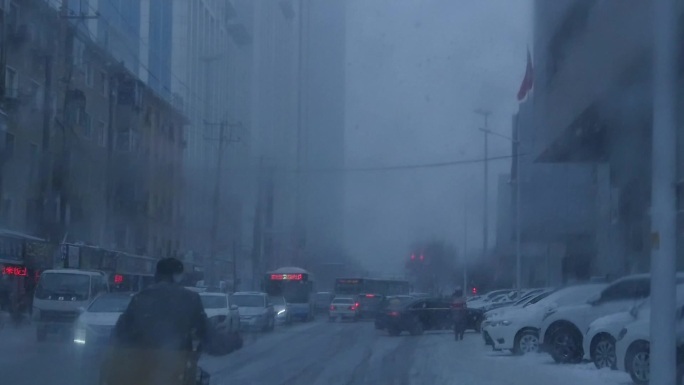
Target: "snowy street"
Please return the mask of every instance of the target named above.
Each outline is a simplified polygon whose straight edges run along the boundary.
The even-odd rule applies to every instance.
[[[374,329],[372,322],[346,323],[332,323],[317,321],[309,324],[296,324],[290,327],[279,327],[271,334],[247,335],[243,349],[223,357],[204,357],[201,365],[212,374],[212,384],[271,385],[319,384],[342,385],[354,384],[419,385],[445,384],[488,385],[556,384],[561,385],[623,385],[632,383],[626,373],[596,370],[591,363],[562,366],[554,364],[549,356],[544,354],[522,357],[515,357],[503,352],[494,352],[483,344],[480,334],[468,332],[463,342],[455,342],[451,333],[430,332],[418,337],[407,336],[391,337]],[[90,384],[83,379],[92,356],[85,360],[79,359],[72,346],[53,338],[45,343],[38,344],[30,327],[18,330],[10,328],[3,329],[0,347],[0,369],[3,373],[4,382],[15,385],[30,385],[44,383],[59,385]]]

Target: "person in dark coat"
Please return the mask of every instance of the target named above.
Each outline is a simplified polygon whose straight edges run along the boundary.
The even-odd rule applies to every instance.
[[[462,340],[463,338],[467,323],[467,316],[466,299],[463,294],[463,289],[457,288],[452,295],[452,303],[454,326],[454,330],[455,340]]]
[[[188,368],[196,369],[197,355],[193,348],[193,336],[203,342],[207,334],[208,322],[199,294],[186,289],[179,284],[183,271],[183,262],[173,258],[166,258],[158,262],[155,275],[155,283],[144,289],[133,297],[129,305],[118,320],[113,333],[113,347],[107,367],[103,368],[103,375],[108,385],[181,385],[194,381],[194,370],[189,372]]]

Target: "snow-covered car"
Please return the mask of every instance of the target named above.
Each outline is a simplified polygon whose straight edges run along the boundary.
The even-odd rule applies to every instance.
[[[620,312],[628,311],[650,295],[650,274],[639,274],[624,277],[613,282],[594,297],[581,304],[560,307],[549,310],[544,314],[544,319],[540,331],[540,337],[542,346],[553,358],[558,363],[579,363],[584,356],[584,335],[591,323],[601,317]],[[677,273],[677,284],[684,283],[684,274]]]
[[[476,299],[468,301],[467,304],[468,308],[473,309],[482,309],[491,302],[493,302],[496,298],[498,302],[498,300],[503,298],[502,295],[508,294],[514,291],[513,289],[503,289],[499,290],[496,290],[483,295]]]
[[[625,326],[618,334],[616,345],[616,362],[618,370],[625,371],[629,374],[633,382],[638,385],[645,385],[649,383],[650,377],[650,317],[645,315],[637,320]],[[684,378],[684,310],[681,306],[678,306],[676,329],[677,343],[677,385],[682,385]]]
[[[128,306],[134,293],[118,292],[120,293],[109,293],[98,296],[87,308],[83,309],[77,320],[75,325],[73,342],[77,345],[86,345],[91,347],[94,345],[105,345],[109,343],[114,327],[120,316]]]
[[[270,299],[273,305],[276,319],[276,322],[280,324],[284,324],[288,325],[292,323],[292,317],[289,305],[284,297],[280,296],[271,296]]]
[[[240,325],[242,330],[253,330],[270,331],[274,329],[275,325],[275,313],[273,304],[271,303],[267,294],[262,292],[236,292],[231,297],[232,303],[238,306],[240,317]]]
[[[240,315],[238,306],[231,303],[230,297],[226,294],[222,293],[203,292],[199,294],[206,314],[209,320],[217,331],[224,334],[229,334],[239,332],[240,328]]]
[[[616,368],[628,372],[635,383],[640,384],[648,383],[649,377],[649,370],[650,318],[650,300],[631,311],[631,322],[624,323],[615,335],[616,341],[614,347]],[[684,344],[684,284],[679,284],[676,289],[677,312],[677,324],[678,370],[684,369]],[[678,384],[681,384],[683,372],[678,374]]]
[[[496,350],[510,350],[516,354],[523,354],[537,351],[539,343],[539,329],[544,315],[550,310],[560,306],[565,306],[582,302],[604,288],[604,284],[583,284],[559,289],[533,303],[529,303],[521,307],[511,308],[483,322],[483,337],[486,344],[490,345]]]
[[[549,295],[555,290],[552,289],[546,289],[539,292],[537,291],[532,292],[524,296],[519,300],[513,304],[509,306],[502,307],[487,311],[484,314],[484,320],[490,319],[506,312],[512,309],[516,308],[521,307],[529,303],[535,303],[539,301]]]

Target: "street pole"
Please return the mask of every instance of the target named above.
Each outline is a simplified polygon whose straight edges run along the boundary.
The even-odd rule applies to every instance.
[[[467,259],[467,254],[468,224],[468,217],[467,204],[464,204],[464,209],[463,213],[464,217],[463,243],[463,293],[466,297],[468,288]]]
[[[678,25],[677,20],[677,0],[658,0],[653,2],[654,10],[653,93],[652,174],[651,228],[652,234],[651,265],[651,301],[650,331],[651,335],[650,348],[650,385],[670,385],[676,383],[676,337],[675,333],[676,301],[675,295],[676,285],[676,194],[675,190],[676,174],[676,105],[677,70],[676,66]]]
[[[517,119],[516,117],[515,137],[513,143],[514,147],[515,165],[516,172],[515,179],[515,197],[516,225],[515,223],[516,231],[515,236],[516,258],[516,288],[518,292],[518,299],[521,295],[522,285],[521,248],[521,196],[520,198],[521,188],[520,161],[520,152],[519,129],[517,125]]]
[[[482,249],[483,257],[485,257],[487,253],[488,245],[488,181],[488,137],[490,132],[488,128],[488,117],[491,113],[490,111],[478,109],[474,111],[475,113],[484,117],[484,128],[479,128],[484,134],[484,180],[483,203],[483,245]]]
[[[217,248],[218,218],[219,218],[220,206],[221,172],[223,161],[223,155],[225,136],[226,122],[222,121],[220,124],[220,131],[219,135],[217,159],[214,189],[212,203],[213,210],[211,232],[211,252],[204,264],[205,274],[205,284],[211,285],[215,284],[214,279],[215,274],[214,267],[214,262],[216,258]]]

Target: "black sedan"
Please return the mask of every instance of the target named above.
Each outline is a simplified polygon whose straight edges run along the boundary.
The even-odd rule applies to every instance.
[[[386,308],[378,316],[383,327],[387,329],[388,333],[393,336],[398,336],[402,331],[407,331],[412,335],[420,335],[426,330],[449,330],[453,328],[453,319],[452,314],[453,310],[449,301],[442,299],[427,299],[423,298]]]

